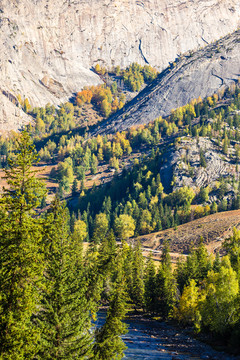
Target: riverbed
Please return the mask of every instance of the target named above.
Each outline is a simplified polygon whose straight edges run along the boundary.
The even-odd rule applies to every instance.
[[[202,359],[219,360],[232,360],[237,358],[222,352],[216,351],[209,346],[193,338],[184,331],[180,331],[172,325],[164,322],[160,322],[147,319],[136,316],[136,317],[133,316],[125,321],[129,325],[127,334],[122,337],[127,347],[125,351],[125,360],[198,360]],[[97,326],[102,326],[105,320],[105,312],[100,312],[98,316]]]

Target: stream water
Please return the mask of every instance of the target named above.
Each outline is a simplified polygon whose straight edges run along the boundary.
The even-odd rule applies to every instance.
[[[159,359],[168,360],[194,360],[203,359],[205,358],[198,355],[190,354],[188,351],[190,345],[186,346],[186,350],[174,350],[172,346],[170,350],[168,347],[169,343],[167,338],[172,335],[171,328],[167,324],[164,331],[164,324],[158,324],[158,322],[149,320],[131,318],[125,321],[129,325],[127,334],[122,337],[127,347],[125,351],[125,360],[155,360]],[[96,326],[102,326],[105,320],[105,313],[101,311],[98,315],[98,320]],[[206,360],[209,357],[205,357]]]

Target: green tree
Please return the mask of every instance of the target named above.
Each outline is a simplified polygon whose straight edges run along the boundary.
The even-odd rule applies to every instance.
[[[130,246],[125,242],[123,242],[122,251],[124,261],[123,262],[123,268],[124,274],[126,281],[126,286],[127,292],[130,298],[133,291],[133,250],[132,246]]]
[[[210,256],[208,254],[207,249],[204,245],[203,243],[203,239],[201,236],[200,241],[200,243],[197,248],[193,250],[190,256],[191,258],[192,256],[192,263],[190,260],[189,264],[187,261],[187,265],[192,265],[192,272],[190,268],[186,269],[189,276],[191,273],[191,278],[194,278],[198,283],[205,279],[206,278],[208,273],[212,268],[212,264]]]
[[[86,222],[85,222],[82,220],[79,219],[75,221],[74,228],[73,236],[81,242],[82,242],[87,239],[88,233]]]
[[[93,154],[92,155],[90,167],[91,171],[91,174],[96,174],[97,172],[98,161],[97,157]]]
[[[108,310],[106,319],[105,323],[101,328],[96,330],[94,349],[94,360],[115,360],[122,359],[124,355],[123,351],[127,348],[120,336],[127,333],[127,325],[122,322],[128,310],[128,297],[126,291],[126,285],[122,269],[122,261],[121,257],[118,261],[118,274],[115,282],[110,301],[110,305]]]
[[[238,297],[239,286],[236,273],[231,267],[229,259],[225,258],[221,265],[219,272],[210,271],[208,275],[206,281],[205,299],[203,299],[200,305],[200,312],[202,317],[202,321],[205,326],[209,327],[210,330],[216,333],[223,334],[227,330],[229,326],[235,324],[239,319],[239,314],[236,305],[237,295]]]
[[[174,311],[173,314],[176,319],[180,321],[184,324],[195,324],[197,330],[199,326],[198,322],[200,321],[201,317],[198,307],[199,305],[200,293],[199,289],[196,284],[195,280],[191,279],[189,285],[184,287],[183,293],[179,301],[178,307],[174,307]]]
[[[135,224],[134,219],[129,215],[123,214],[121,215],[115,219],[114,226],[115,226],[115,230],[120,239],[126,239],[132,237],[134,234],[135,228]]]
[[[9,169],[5,170],[5,177],[7,184],[1,199],[0,236],[0,348],[0,358],[12,360],[15,359],[32,359],[35,353],[37,348],[36,344],[39,337],[39,333],[31,320],[32,314],[36,313],[39,307],[40,299],[39,291],[41,287],[43,272],[43,258],[40,245],[42,238],[41,222],[36,216],[35,210],[44,194],[44,189],[43,185],[36,177],[36,171],[31,170],[33,165],[37,159],[37,155],[30,137],[25,130],[17,140],[17,145],[15,154],[12,160],[9,160]]]
[[[109,222],[106,214],[104,213],[100,213],[96,215],[94,223],[94,230],[93,235],[94,241],[98,242],[97,243],[104,239],[109,227]]]
[[[192,188],[185,186],[181,188],[176,190],[172,193],[174,203],[172,204],[181,206],[186,205],[190,205],[195,196],[194,190]]]
[[[146,310],[151,312],[155,312],[156,310],[156,271],[153,259],[152,258],[152,254],[150,251],[150,254],[147,260],[144,277],[144,281],[145,289],[144,293],[145,307]]]
[[[204,153],[202,149],[200,151],[200,166],[204,167],[205,169],[207,165]]]
[[[143,308],[144,302],[144,261],[142,253],[141,243],[138,240],[133,249],[133,253],[132,272],[132,288],[131,299],[136,307],[141,308]]]
[[[177,280],[181,293],[184,287],[184,286],[188,285],[191,279],[194,279],[199,286],[200,282],[206,278],[207,274],[212,268],[212,264],[211,259],[208,255],[206,247],[203,245],[202,238],[199,245],[196,249],[192,249],[192,250],[186,261],[179,261],[177,268]]]
[[[140,234],[146,234],[150,233],[153,229],[151,223],[152,225],[152,217],[150,211],[149,211],[146,209],[141,211],[140,219],[139,230],[140,230]]]
[[[104,212],[107,216],[109,221],[110,219],[112,209],[112,205],[111,198],[110,196],[107,197],[105,197],[103,203],[102,208],[102,212]]]
[[[74,179],[73,172],[73,162],[71,158],[69,157],[64,160],[64,161],[59,163],[57,169],[57,176],[60,181],[64,179],[64,178],[70,183],[72,183]]]
[[[234,227],[233,230],[233,235],[224,241],[223,247],[226,249],[230,257],[231,262],[233,269],[237,272],[239,280],[240,280],[240,230],[239,230]]]
[[[115,236],[114,235],[113,230],[110,230],[103,238],[98,250],[99,255],[98,256],[98,272],[103,274],[106,287],[112,287],[108,285],[112,280],[113,275],[114,271],[116,274],[116,258],[117,252]],[[106,292],[106,289],[103,290]]]
[[[85,178],[85,171],[84,166],[80,166],[76,167],[76,176],[79,181],[84,180]]]
[[[70,236],[69,225],[69,214],[64,205],[61,205],[59,199],[55,198],[47,215],[45,220],[44,249],[46,266],[44,273],[44,287],[41,307],[36,316],[35,321],[41,331],[40,348],[37,355],[37,359],[85,359],[90,355],[92,346],[92,336],[90,331],[91,325],[91,321],[86,294],[88,284],[85,272],[82,251],[82,239],[76,226],[72,238]]]
[[[227,135],[225,135],[223,142],[223,152],[226,156],[228,153],[228,147],[229,141]]]
[[[216,213],[218,211],[218,207],[215,201],[211,204],[211,213]]]
[[[201,187],[200,190],[199,194],[199,198],[201,203],[207,202],[209,199],[209,191],[208,187],[205,188]]]
[[[119,161],[115,156],[111,158],[110,158],[109,162],[109,166],[115,169],[116,170],[120,169],[119,168]]]
[[[72,187],[71,191],[72,189],[72,195],[73,197],[77,195],[78,188],[78,184],[77,179],[74,179]]]
[[[176,282],[173,273],[172,274],[171,260],[169,252],[169,244],[165,243],[163,247],[161,259],[161,264],[158,271],[156,278],[156,299],[157,303],[158,311],[163,317],[167,317],[175,304],[177,299],[176,297],[177,291]]]
[[[31,110],[31,106],[29,102],[28,98],[25,98],[24,102],[23,103],[23,108],[26,113],[29,113]]]

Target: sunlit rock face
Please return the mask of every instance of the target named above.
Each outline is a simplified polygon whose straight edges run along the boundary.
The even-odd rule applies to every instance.
[[[240,30],[224,37],[218,41],[192,53],[183,56],[168,68],[163,71],[157,78],[122,109],[104,122],[99,129],[94,130],[93,134],[100,133],[113,133],[117,131],[121,131],[136,125],[146,124],[160,116],[166,116],[170,114],[171,110],[185,105],[195,99],[202,98],[222,91],[228,86],[234,86],[234,82],[239,82],[240,78]]]
[[[126,66],[133,62],[144,64],[148,63],[161,70],[182,53],[201,47],[235,30],[240,24],[240,7],[239,0],[189,0],[185,1],[173,0],[145,0],[139,1],[125,0],[28,0],[0,0],[0,35],[1,41],[0,64],[1,69],[0,78],[0,89],[11,93],[15,95],[20,94],[27,97],[33,105],[44,105],[48,102],[58,104],[66,100],[75,92],[79,90],[85,85],[98,84],[101,80],[91,69],[97,63],[110,67],[114,65]]]

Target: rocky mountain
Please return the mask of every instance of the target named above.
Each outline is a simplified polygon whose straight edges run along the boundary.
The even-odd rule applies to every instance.
[[[16,106],[17,102],[17,98],[10,93],[9,93],[3,90],[2,93],[0,90],[0,132],[3,133],[7,131],[8,132],[12,130],[16,131],[18,129],[32,121],[32,120],[20,107]]]
[[[55,104],[65,101],[75,92],[79,90],[85,85],[96,84],[100,82],[99,77],[90,69],[97,63],[110,67],[114,65],[126,66],[135,61],[143,64],[148,63],[162,70],[181,53],[201,47],[235,30],[240,24],[239,16],[240,12],[240,5],[238,0],[163,0],[159,2],[154,0],[133,1],[127,0],[94,0],[88,1],[80,0],[0,0],[0,37],[2,46],[0,56],[0,89],[3,95],[7,94],[5,101],[0,101],[1,110],[0,114],[3,127],[5,117],[14,124],[20,124],[25,121],[24,116],[15,118],[12,111],[8,111],[8,102],[19,94],[28,98],[33,105],[44,105],[49,102]]]
[[[114,115],[109,119],[105,121],[105,127],[102,123],[102,127],[95,132],[102,133],[110,133],[124,130],[132,126],[142,124],[146,124],[160,116],[165,116],[170,114],[171,110],[189,103],[192,99],[196,99],[200,96],[203,98],[235,82],[239,81],[240,73],[240,61],[239,57],[240,49],[240,32],[239,30],[195,52],[179,57],[179,59],[166,69],[147,87],[141,92],[119,112]]]
[[[240,175],[240,170],[236,168],[236,164],[232,159],[234,156],[234,147],[230,146],[228,155],[226,155],[221,151],[220,151],[215,139],[210,139],[206,137],[200,137],[198,140],[189,136],[185,138],[183,136],[178,143],[169,148],[164,156],[164,160],[165,162],[160,171],[162,182],[166,189],[171,189],[170,185],[173,179],[173,189],[175,190],[187,185],[195,190],[209,186],[214,188],[215,182],[221,178],[225,178],[228,176],[234,176],[238,179]],[[203,152],[206,163],[205,167],[201,166],[201,151]],[[233,191],[233,189],[229,187],[229,192]],[[215,201],[214,196],[211,201]],[[228,195],[235,195],[233,193]]]

